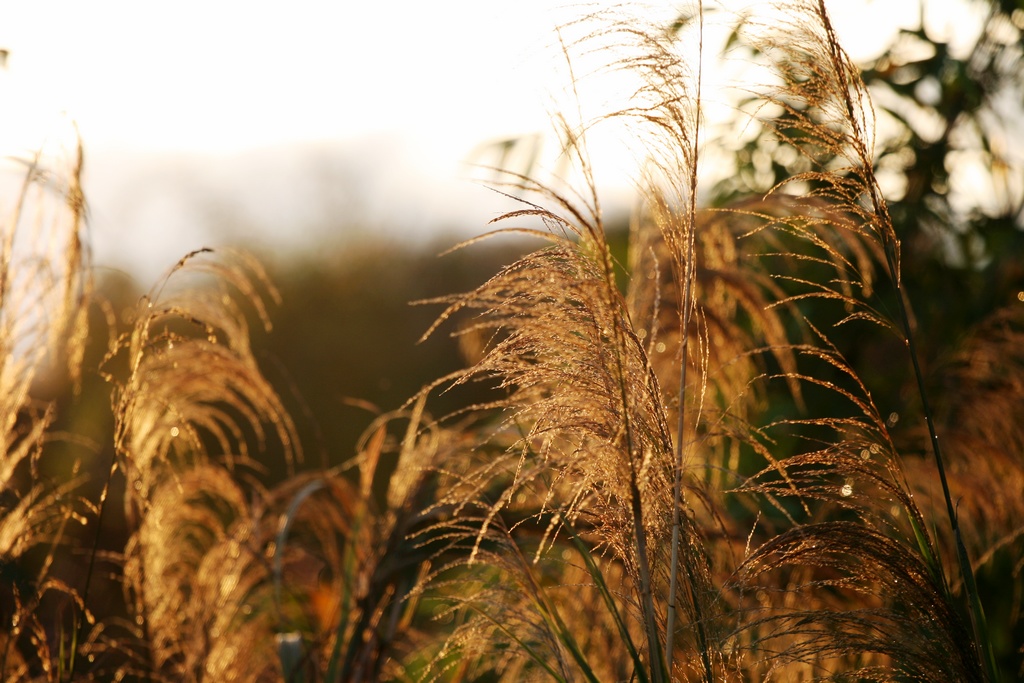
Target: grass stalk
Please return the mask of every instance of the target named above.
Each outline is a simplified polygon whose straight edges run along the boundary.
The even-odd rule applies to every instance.
[[[623,317],[628,315],[621,307],[621,298],[615,276],[612,256],[600,218],[601,207],[582,139],[568,131],[569,142],[583,168],[593,203],[593,214],[597,219],[592,225],[577,212],[572,212],[588,229],[600,262],[606,309],[615,315],[612,324],[615,374],[621,408],[623,439],[628,460],[630,505],[640,586],[641,611],[648,642],[648,651],[652,682],[657,683],[668,682],[671,673],[665,670],[666,662],[654,604],[653,583],[643,509],[642,493],[637,476],[637,462],[643,458],[638,452],[631,415],[632,408],[624,357],[626,343]],[[567,202],[561,203],[570,209]]]
[[[630,507],[635,538],[643,616],[647,639],[652,681],[658,683],[670,681],[670,672],[665,671],[666,662],[657,626],[653,592],[653,584],[647,542],[647,534],[643,516],[642,494],[637,476],[637,455],[630,412],[631,405],[622,355],[625,347],[625,340],[620,321],[616,320],[613,325],[615,340],[615,358],[617,378],[621,397],[623,428],[627,455],[629,459],[629,473]],[[617,293],[610,255],[606,244],[602,242],[602,252],[609,310],[617,310],[615,304]]]
[[[701,93],[704,18],[703,13],[703,2],[698,4],[698,57],[695,106],[697,113],[694,124],[692,140],[688,214],[687,223],[685,271],[683,276],[682,309],[680,335],[677,438],[675,444],[673,475],[673,497],[670,578],[667,611],[666,642],[666,661],[670,676],[673,669],[675,625],[678,607],[676,603],[679,577],[679,552],[682,506],[684,505],[682,486],[685,447],[684,438],[686,423],[686,390],[690,325],[694,302],[693,288],[696,277],[696,219],[697,173],[699,157]],[[698,614],[696,626],[699,647],[705,670],[705,681],[711,681],[713,677],[703,620]],[[692,573],[688,570],[694,607],[700,613],[699,599],[692,578]]]
[[[116,453],[112,452],[107,477],[100,495],[96,518],[96,531],[89,554],[89,558],[81,597],[82,613],[73,605],[74,617],[73,622],[74,636],[76,640],[83,640],[84,633],[82,632],[88,620],[83,618],[88,605],[88,599],[92,585],[96,558],[99,551],[100,536],[111,482],[116,468]],[[70,653],[70,661],[68,669],[68,681],[73,681],[78,660],[78,648],[74,647]]]
[[[995,666],[991,643],[987,636],[986,622],[972,567],[961,537],[957,513],[953,504],[934,420],[934,414],[929,401],[909,313],[909,304],[901,279],[898,261],[899,246],[884,200],[879,191],[871,162],[864,149],[858,146],[874,215],[879,223],[878,227],[882,240],[888,274],[895,289],[900,324],[912,365],[918,393],[942,490],[948,518],[956,549],[957,560],[964,583],[969,612],[980,657],[989,680],[995,680]],[[847,84],[851,79],[823,0],[818,0],[818,10],[828,42],[833,66],[840,78],[840,83]],[[865,140],[865,132],[861,130],[849,86],[843,92],[848,118],[857,140]]]
[[[583,541],[573,527],[567,524],[563,527],[569,535],[578,552],[583,559],[587,569],[594,582],[609,613],[612,617],[620,637],[628,652],[634,664],[635,677],[641,683],[648,683],[648,679],[643,662],[636,647],[604,577],[594,560],[589,547]]]

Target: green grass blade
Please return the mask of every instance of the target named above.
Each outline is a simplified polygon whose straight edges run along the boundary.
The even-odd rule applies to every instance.
[[[975,634],[978,640],[979,656],[985,669],[989,681],[998,681],[997,670],[991,639],[988,632],[987,622],[973,571],[958,526],[955,535],[955,539],[958,558],[963,571],[963,578],[968,598],[969,610]]]
[[[649,679],[642,660],[623,619],[621,614],[599,568],[595,562],[588,547],[571,527],[566,525],[565,529],[569,533],[576,548],[585,562],[588,572],[591,576],[618,630],[622,642],[626,647],[635,666],[635,673],[637,680],[641,683],[648,683]]]
[[[499,621],[479,608],[473,607],[474,611],[491,623],[499,630],[516,643],[535,662],[549,673],[554,680],[562,683],[566,683],[566,679],[556,670],[533,648],[521,639],[512,631]]]

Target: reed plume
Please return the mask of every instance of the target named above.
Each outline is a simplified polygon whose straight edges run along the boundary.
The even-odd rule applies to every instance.
[[[22,174],[12,206],[5,206],[0,241],[0,586],[0,633],[0,679],[5,681],[56,680],[68,666],[66,634],[58,631],[59,616],[43,604],[79,605],[76,590],[51,572],[53,563],[67,541],[68,524],[83,522],[93,509],[78,493],[78,463],[70,464],[71,477],[65,482],[46,474],[56,436],[49,434],[54,417],[54,404],[37,396],[35,384],[48,374],[61,373],[76,383],[80,376],[91,287],[88,256],[83,246],[85,206],[80,184],[84,152],[75,130],[28,157],[8,159]]]
[[[249,325],[270,326],[269,307],[280,298],[254,258],[202,249],[183,257],[133,309],[130,331],[112,339],[100,372],[112,388],[112,464],[98,501],[82,500],[76,465],[59,481],[42,473],[54,438],[55,405],[37,397],[39,377],[55,368],[79,382],[91,286],[83,234],[80,145],[64,163],[42,154],[30,159],[0,245],[0,582],[0,679],[54,681],[84,678],[183,681],[448,681],[997,680],[992,643],[974,576],[1005,566],[1018,578],[1021,542],[1021,313],[1014,307],[995,311],[930,368],[918,360],[913,311],[903,285],[901,245],[873,167],[875,116],[867,89],[839,44],[822,1],[749,4],[737,13],[694,1],[668,23],[639,17],[628,8],[593,12],[559,33],[577,100],[592,75],[611,75],[626,86],[622,101],[589,118],[582,110],[554,117],[564,160],[579,171],[578,190],[510,172],[498,189],[519,202],[495,231],[535,239],[538,246],[471,291],[431,300],[444,308],[425,337],[454,323],[470,366],[430,383],[396,411],[379,414],[344,465],[305,471],[298,429],[257,361]],[[745,128],[784,152],[797,172],[760,195],[707,203],[705,166],[718,134],[706,115],[710,100],[733,102]],[[606,222],[587,140],[603,125],[631,133],[644,160],[624,257]],[[91,549],[83,588],[64,582],[52,570],[71,523],[103,516],[117,471],[123,475],[129,535],[121,553]],[[905,355],[884,360],[912,379],[914,395],[900,422],[847,333],[889,334]],[[755,68],[756,83],[721,87],[705,71],[716,35],[722,48]],[[91,577],[102,565],[126,594],[127,618],[92,616]],[[471,383],[492,387],[489,398],[448,415],[431,414],[435,393]],[[283,454],[284,480],[269,481],[269,451]],[[575,64],[597,56],[605,66],[577,77]],[[1002,623],[1019,624],[1020,594],[1015,596]]]
[[[566,153],[574,155],[584,180],[580,195],[562,194],[528,178],[512,176],[512,192],[537,196],[503,220],[540,220],[546,230],[519,228],[549,244],[510,266],[473,292],[448,299],[441,321],[466,309],[476,314],[466,329],[491,342],[456,383],[487,377],[504,393],[485,409],[494,417],[452,486],[466,494],[449,532],[466,539],[467,561],[457,565],[472,589],[450,601],[465,621],[442,654],[442,664],[454,647],[478,655],[500,642],[499,659],[487,660],[502,678],[598,679],[597,670],[648,680],[844,676],[874,679],[987,680],[993,672],[975,589],[967,584],[963,603],[951,589],[944,547],[931,530],[935,521],[918,507],[900,454],[869,388],[830,337],[833,329],[872,324],[893,332],[908,348],[907,362],[920,377],[908,307],[901,289],[899,243],[872,168],[874,112],[857,71],[839,46],[823,4],[807,2],[742,14],[732,38],[775,79],[746,93],[764,131],[803,158],[805,169],[761,197],[708,211],[697,210],[703,89],[699,50],[687,64],[678,43],[703,44],[703,11],[686,12],[667,32],[614,14],[586,18],[604,23],[585,37],[617,49],[612,68],[633,72],[639,84],[628,104],[601,119],[629,120],[648,144],[642,209],[634,223],[625,297],[620,292],[586,152],[587,125],[562,125]],[[614,665],[568,625],[583,613],[599,633],[617,632],[625,647]],[[780,382],[801,414],[780,414],[759,424],[764,397],[779,395]],[[940,481],[946,483],[942,457],[935,451]],[[895,302],[896,319],[886,316],[887,302]]]

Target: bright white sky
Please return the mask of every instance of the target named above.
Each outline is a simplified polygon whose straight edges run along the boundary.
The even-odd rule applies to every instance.
[[[70,110],[91,145],[182,151],[228,151],[298,141],[351,138],[381,132],[468,138],[495,130],[535,126],[543,107],[528,81],[538,73],[528,58],[552,38],[548,31],[559,19],[538,0],[520,0],[513,5],[467,0],[380,2],[305,0],[277,3],[230,0],[180,0],[171,4],[127,0],[43,0],[16,2],[0,2],[0,46],[11,50],[8,66],[20,97],[32,101],[32,109]]]
[[[431,194],[459,174],[458,165],[475,146],[487,140],[547,130],[548,93],[564,86],[551,58],[555,26],[579,13],[579,9],[552,10],[555,3],[536,0],[502,3],[477,0],[359,0],[294,0],[290,3],[231,0],[178,0],[170,4],[131,0],[0,0],[0,47],[10,50],[6,72],[0,71],[0,154],[33,146],[58,112],[67,111],[78,123],[90,159],[94,231],[99,242],[110,237],[140,249],[139,226],[129,228],[124,222],[156,219],[140,205],[138,181],[166,161],[195,176],[197,168],[213,168],[214,180],[191,179],[215,192],[239,194],[231,205],[261,202],[230,182],[237,166],[212,164],[190,166],[182,159],[249,159],[250,150],[284,149],[301,144],[342,145],[356,156],[385,154],[375,142],[388,141],[397,167],[374,158],[365,172],[399,177],[434,176],[420,194]],[[917,14],[916,0],[831,0],[834,21],[855,57],[869,55],[887,43],[898,26],[914,24]],[[959,0],[933,0],[930,4],[946,25],[955,26],[956,16],[943,9],[960,5]],[[203,237],[166,221],[195,218],[174,213],[155,229],[162,233],[182,229],[192,240]],[[288,216],[287,206],[267,206],[257,212]],[[274,169],[273,154],[263,155],[254,167]],[[399,189],[383,180],[368,191],[389,192]],[[274,184],[264,182],[263,197],[269,196]],[[178,255],[168,253],[162,261],[172,263]],[[466,198],[464,187],[451,196]]]

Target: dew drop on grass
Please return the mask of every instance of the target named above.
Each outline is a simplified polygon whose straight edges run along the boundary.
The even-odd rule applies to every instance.
[[[847,482],[841,488],[840,492],[843,497],[848,497],[852,495],[853,491],[853,487],[851,483]]]
[[[861,459],[865,461],[869,460],[871,456],[871,452],[867,449],[863,449],[862,451],[861,449],[860,455]]]
[[[656,352],[660,353],[664,353],[666,349],[666,346],[664,342],[658,342],[655,348]]]
[[[170,434],[172,438],[178,437],[180,433],[179,427],[175,426],[170,429]]]

